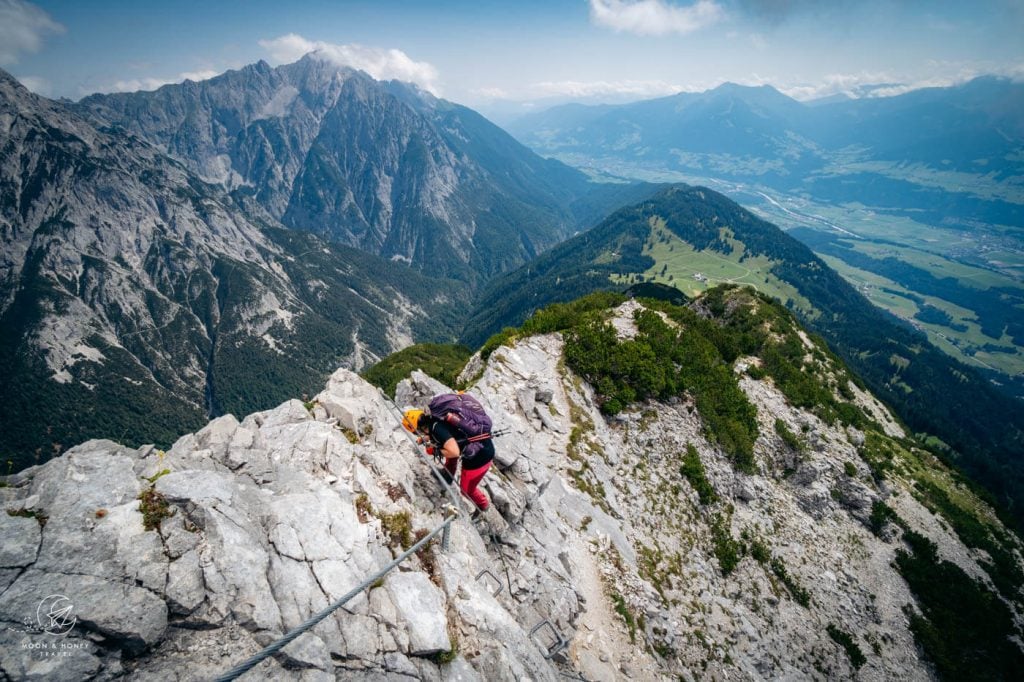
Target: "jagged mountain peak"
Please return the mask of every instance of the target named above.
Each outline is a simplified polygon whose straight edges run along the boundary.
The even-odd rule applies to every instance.
[[[606,392],[575,372],[574,349],[596,314],[623,350],[679,332],[683,356],[701,337],[686,335],[697,319],[739,328],[742,307],[769,314],[773,305],[741,290],[727,290],[719,301],[692,305],[697,317],[680,317],[686,309],[634,302],[589,305],[589,315],[573,320],[560,311],[471,361],[463,374],[505,435],[497,441],[498,458],[483,484],[497,511],[476,522],[456,520],[448,549],[433,544],[257,670],[268,679],[398,674],[425,679],[558,679],[562,677],[660,679],[689,674],[753,677],[932,677],[934,670],[907,621],[942,615],[919,579],[933,569],[907,563],[930,555],[946,589],[988,590],[971,580],[997,574],[984,557],[962,545],[956,516],[941,526],[935,490],[956,491],[984,526],[999,530],[1013,557],[1020,545],[950,473],[908,442],[883,406],[855,386],[828,389],[837,401],[844,389],[869,417],[856,429],[795,406],[769,376],[756,377],[757,356],[739,355],[719,380],[733,383],[757,412],[753,465],[741,468],[722,448],[702,389],[630,404],[609,418]],[[134,451],[109,441],[91,441],[46,464],[9,478],[1,492],[5,566],[1,618],[19,623],[54,591],[64,596],[78,619],[64,640],[75,645],[71,655],[44,662],[52,675],[106,679],[123,674],[209,679],[274,640],[355,586],[443,519],[447,498],[400,427],[398,407],[358,376],[340,369],[309,405],[295,400],[245,418],[221,417],[163,452],[149,446]],[[12,678],[33,674],[42,664],[23,643],[45,635],[5,628],[3,670]],[[1021,660],[1019,646],[999,630],[988,633],[983,664],[996,671]],[[416,371],[396,391],[396,405],[421,406],[445,386]],[[790,331],[825,386],[844,372],[796,327]],[[1021,624],[1018,609],[993,598],[990,622]],[[969,649],[978,643],[969,629],[949,633]],[[959,664],[959,649],[947,649],[944,665]],[[785,326],[785,312],[770,323]]]
[[[29,92],[28,90],[10,73],[0,68],[0,86],[6,90],[21,91]]]
[[[208,181],[250,193],[274,217],[289,227],[307,230],[388,258],[410,262],[418,269],[453,274],[470,282],[520,263],[569,234],[578,225],[569,204],[590,190],[585,176],[556,162],[545,162],[497,128],[463,108],[441,100],[409,83],[376,80],[362,72],[335,64],[327,55],[312,53],[293,63],[273,68],[252,68],[230,72],[201,83],[127,95],[95,95],[82,100],[81,108],[106,123],[115,123],[153,142]]]
[[[0,365],[4,370],[0,443],[16,466],[38,463],[113,424],[126,442],[169,442],[205,417],[228,411],[252,411],[317,385],[337,365],[359,368],[415,340],[451,340],[454,319],[466,306],[476,284],[490,274],[516,265],[580,224],[570,204],[591,189],[581,173],[539,158],[470,110],[436,105],[409,87],[309,59],[274,69],[261,63],[204,81],[168,86],[154,92],[89,97],[77,104],[56,102],[30,93],[7,76],[0,81],[0,125],[5,135],[0,162]],[[594,215],[609,197],[589,197],[580,215]]]
[[[71,113],[65,103],[51,100],[35,94],[25,87],[17,78],[0,68],[0,111],[9,114],[37,119],[46,116],[58,116],[67,118],[69,124],[74,124],[79,117]],[[8,127],[17,122],[12,118],[8,118],[3,124]]]
[[[346,65],[340,64],[321,51],[314,50],[292,63],[270,68],[271,72],[277,70],[294,78],[301,78],[307,88],[314,89],[322,87],[333,80],[341,80],[355,76],[367,79],[371,82],[378,82],[365,72]]]
[[[99,128],[76,107],[41,98],[13,84],[0,94],[0,126],[5,126],[5,143],[0,153],[0,302],[0,362],[5,374],[2,392],[3,449],[14,466],[41,462],[75,442],[113,427],[126,442],[157,441],[165,444],[223,410],[249,411],[318,385],[339,363],[358,368],[420,337],[439,333],[449,318],[442,305],[459,303],[462,294],[400,265],[301,233],[289,232],[250,197],[201,180],[150,142],[112,127]],[[54,405],[49,412],[36,409],[41,402]],[[382,318],[384,306],[398,309]]]

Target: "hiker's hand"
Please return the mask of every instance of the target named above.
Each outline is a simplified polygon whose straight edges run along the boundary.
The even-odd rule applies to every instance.
[[[426,448],[426,454],[432,456],[436,455],[435,454],[435,449],[433,446],[429,446],[427,447]]]

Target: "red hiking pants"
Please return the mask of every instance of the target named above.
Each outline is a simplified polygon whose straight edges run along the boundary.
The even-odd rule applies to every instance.
[[[459,483],[461,491],[482,511],[486,510],[490,503],[484,492],[478,489],[481,480],[493,462],[489,462],[485,465],[475,469],[468,469],[463,468]],[[450,458],[445,461],[445,468],[454,479],[459,462],[459,458]]]

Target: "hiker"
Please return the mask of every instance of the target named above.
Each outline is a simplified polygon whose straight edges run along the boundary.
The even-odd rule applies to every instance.
[[[430,441],[427,453],[443,456],[445,478],[450,482],[454,479],[460,458],[462,462],[462,472],[459,480],[460,490],[478,507],[473,517],[487,510],[490,505],[488,498],[478,487],[495,457],[495,450],[490,432],[491,421],[478,401],[469,394],[440,394],[431,401],[427,411],[413,409],[405,411],[402,423],[406,430],[419,434]]]

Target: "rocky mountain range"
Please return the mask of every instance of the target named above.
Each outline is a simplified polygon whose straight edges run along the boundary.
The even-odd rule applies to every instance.
[[[341,363],[358,368],[420,337],[448,338],[446,305],[459,302],[460,290],[401,265],[285,228],[250,198],[206,183],[144,140],[97,127],[72,106],[33,95],[5,73],[0,73],[0,365],[3,371],[1,448],[11,467],[41,461],[92,434],[169,443],[213,414],[250,411],[312,388]]]
[[[316,52],[295,63],[272,68],[265,61],[198,83],[165,86],[154,92],[88,96],[77,105],[80,111],[149,140],[206,180],[249,194],[287,227],[305,230],[420,269],[475,280],[510,269],[589,224],[589,213],[577,214],[573,203],[594,190],[584,174],[555,161],[541,159],[475,112],[398,81],[379,82],[361,72],[337,65]]]
[[[686,93],[621,105],[565,105],[522,117],[509,126],[510,131],[536,151],[578,165],[611,170],[628,177],[657,177],[665,172],[754,184],[833,203],[851,202],[937,224],[969,229],[978,222],[1024,228],[1024,193],[1019,179],[1024,138],[1024,85],[1007,78],[982,77],[954,87],[921,89],[891,97],[868,97],[815,104],[798,102],[769,86],[751,87],[727,83],[706,92]]]
[[[498,439],[496,464],[483,481],[496,510],[473,524],[463,508],[446,550],[433,543],[249,674],[244,679],[532,680],[805,679],[1011,679],[1022,664],[1022,543],[956,475],[911,437],[900,423],[782,309],[748,290],[726,289],[683,308],[633,301],[572,313],[556,308],[533,324],[562,331],[533,334],[524,329],[471,360],[461,377],[507,434]],[[9,679],[210,679],[222,673],[338,598],[441,522],[448,497],[429,473],[430,461],[405,437],[395,405],[421,405],[445,387],[418,371],[397,386],[395,401],[343,368],[309,404],[294,400],[244,418],[220,417],[165,451],[95,440],[3,480],[0,559],[0,668]],[[725,392],[716,395],[703,381],[612,409],[609,388],[624,377],[581,359],[574,349],[598,332],[613,355],[675,339],[668,354],[684,364],[696,360]],[[797,407],[791,383],[776,372],[770,349],[791,346],[786,357],[827,394],[822,405]],[[723,394],[753,432],[749,459],[737,459],[721,426]],[[764,324],[763,347],[718,354],[753,331]],[[659,361],[626,372],[639,390]],[[36,614],[61,597],[58,625]]]
[[[643,184],[592,185],[582,173],[535,155],[475,113],[398,82],[383,83],[314,56],[274,69],[262,62],[201,83],[188,82],[153,92],[89,97],[77,104],[34,96],[7,74],[0,74],[0,236],[4,245],[0,259],[0,364],[6,376],[0,395],[3,423],[0,448],[15,467],[38,462],[91,435],[115,434],[129,442],[155,441],[165,445],[212,415],[251,412],[315,389],[340,364],[357,370],[414,341],[452,341],[460,312],[487,277],[513,267],[615,207],[652,191]]]

